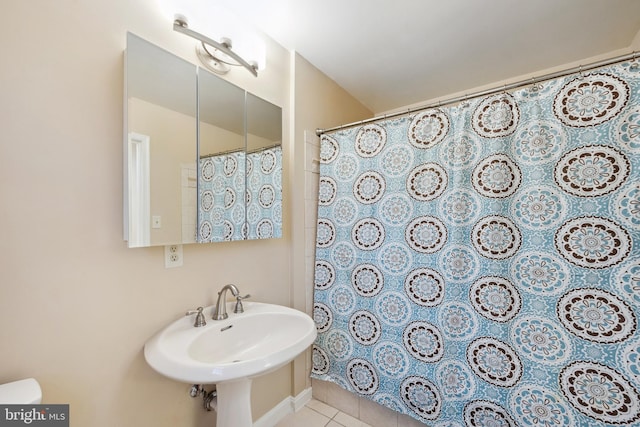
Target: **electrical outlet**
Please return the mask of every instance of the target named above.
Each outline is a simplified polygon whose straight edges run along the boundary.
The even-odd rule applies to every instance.
[[[167,245],[163,248],[165,248],[165,268],[179,267],[183,265],[183,246],[177,244],[175,245]]]

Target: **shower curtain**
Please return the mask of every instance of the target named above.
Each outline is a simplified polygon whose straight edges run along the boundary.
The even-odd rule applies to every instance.
[[[247,154],[247,239],[282,238],[282,146],[277,146]]]
[[[640,71],[633,61],[546,82],[509,93],[495,94],[450,107],[433,109],[322,135],[315,270],[314,317],[319,333],[313,349],[312,377],[328,381],[431,426],[577,426],[640,425],[640,135]]]
[[[281,185],[282,155],[281,145],[247,153],[240,151],[211,156],[201,159],[198,178],[199,203],[198,208],[198,242],[203,243],[235,240],[277,238],[282,237],[282,189]]]
[[[244,150],[206,157],[200,160],[198,183],[199,201],[198,210],[198,242],[202,243],[235,240],[242,240],[247,232],[244,228],[245,220],[245,211],[244,198],[246,183],[246,155]]]

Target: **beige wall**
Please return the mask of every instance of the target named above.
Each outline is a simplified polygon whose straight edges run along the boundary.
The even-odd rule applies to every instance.
[[[213,295],[225,283],[235,283],[253,299],[305,308],[307,289],[304,273],[304,210],[303,191],[292,184],[305,172],[297,160],[302,154],[301,129],[329,125],[324,119],[335,97],[313,106],[315,94],[302,91],[309,81],[329,85],[330,81],[271,41],[267,43],[268,66],[258,79],[241,70],[233,70],[228,80],[283,108],[285,130],[283,141],[285,159],[284,182],[284,238],[275,240],[184,246],[184,267],[164,269],[163,247],[128,249],[122,238],[122,172],[123,54],[126,31],[130,31],[196,64],[194,41],[175,32],[157,9],[157,0],[28,0],[3,0],[2,11],[6,19],[0,30],[2,96],[0,100],[0,193],[3,199],[0,211],[0,343],[0,383],[33,376],[42,384],[45,403],[70,403],[72,426],[120,427],[135,426],[213,426],[215,414],[200,409],[201,402],[188,397],[189,385],[166,379],[148,368],[142,353],[143,344],[153,333],[191,308],[213,302]],[[303,368],[288,366],[255,382],[253,398],[254,417],[259,417],[289,395],[299,393],[305,381],[306,360],[297,361]],[[292,87],[299,90],[305,104],[298,109],[294,130]],[[338,110],[330,114],[332,123],[348,122],[353,116]],[[347,94],[340,91],[338,105],[351,103]]]
[[[161,217],[161,228],[151,228],[150,233],[151,245],[158,245],[182,242],[182,177],[181,164],[195,164],[196,152],[196,128],[195,117],[187,115],[132,97],[128,102],[128,131],[148,136],[150,140],[150,215]]]
[[[207,155],[214,154],[226,151],[244,149],[245,143],[244,135],[235,133],[219,127],[200,121],[200,155]]]

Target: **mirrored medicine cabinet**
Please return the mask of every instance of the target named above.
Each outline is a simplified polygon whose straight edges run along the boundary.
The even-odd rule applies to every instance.
[[[127,33],[127,48],[125,54],[124,157],[124,237],[130,248],[177,244],[218,242],[282,237],[282,108],[255,96],[202,68],[196,66],[131,33]]]

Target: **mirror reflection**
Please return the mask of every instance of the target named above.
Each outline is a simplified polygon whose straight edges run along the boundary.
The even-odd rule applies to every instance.
[[[276,237],[281,237],[282,229],[282,148],[281,142],[282,136],[282,113],[280,108],[251,94],[247,94],[246,111],[247,131],[247,234],[249,239],[256,239]]]
[[[128,32],[125,66],[126,97],[125,110],[125,188],[124,237],[130,247],[252,239],[275,238],[282,236],[282,113],[280,108]]]
[[[198,241],[203,243],[244,239],[245,215],[246,158],[245,117],[245,91],[201,69],[199,69],[199,103],[200,115],[198,195]]]
[[[196,66],[185,61],[132,34],[128,34],[126,60],[127,157],[128,199],[128,237],[129,247],[136,247],[195,242],[196,208],[195,198],[196,180],[195,166],[197,125],[196,120]]]

